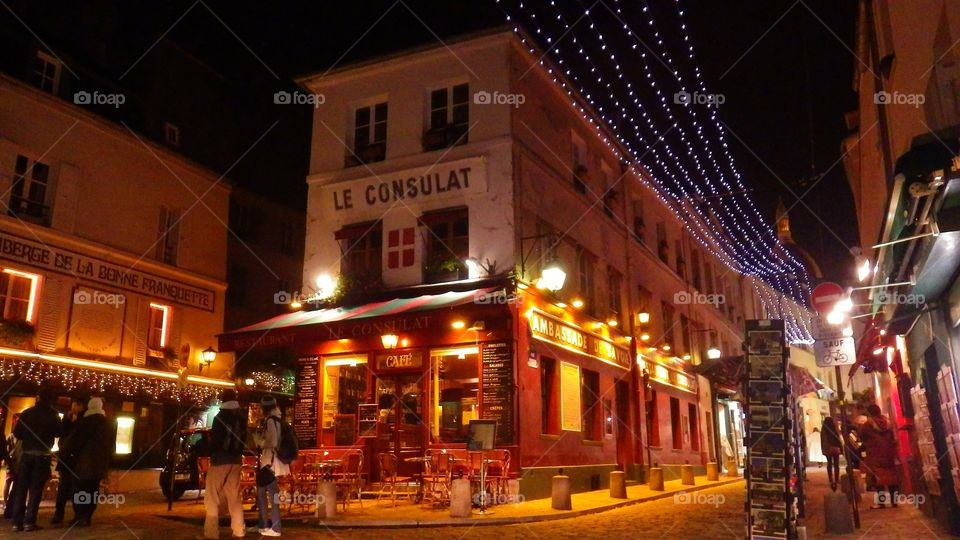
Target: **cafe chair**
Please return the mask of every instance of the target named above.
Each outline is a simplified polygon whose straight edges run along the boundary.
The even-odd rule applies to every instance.
[[[337,487],[337,491],[343,493],[343,508],[345,512],[351,500],[355,496],[362,511],[362,496],[363,452],[360,450],[352,450],[345,453],[342,457],[342,462],[340,466],[340,470],[334,474],[335,483]]]
[[[490,453],[490,459],[494,461],[488,463],[485,477],[490,493],[496,494],[500,496],[495,500],[505,500],[510,476],[510,465],[511,455],[509,450],[497,450]]]
[[[389,493],[394,506],[396,505],[398,485],[407,485],[413,479],[410,477],[402,477],[398,476],[398,458],[396,454],[390,453],[380,453],[378,457],[380,473],[380,489],[377,500],[379,505],[380,500],[389,488]],[[409,497],[411,493],[402,493]]]
[[[425,471],[422,476],[424,500],[432,502],[435,504],[444,504],[449,502],[451,477],[452,473],[451,460],[451,454],[438,452],[434,453],[427,452],[427,456],[429,459],[425,464]]]
[[[257,457],[244,455],[242,461],[240,480],[240,488],[241,502],[245,502],[252,501],[255,505],[256,497],[256,479]]]

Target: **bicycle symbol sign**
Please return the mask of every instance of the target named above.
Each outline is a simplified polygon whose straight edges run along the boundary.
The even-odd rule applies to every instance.
[[[856,361],[856,357],[854,341],[852,337],[845,337],[837,339],[827,339],[814,341],[814,350],[816,357],[816,362],[818,367],[830,367],[854,364]]]

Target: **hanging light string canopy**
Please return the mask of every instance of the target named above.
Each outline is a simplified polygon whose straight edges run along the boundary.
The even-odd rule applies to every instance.
[[[657,3],[657,14],[649,2],[621,3],[585,5],[583,1],[530,3],[519,0],[496,0],[532,56],[571,99],[571,103],[641,182],[647,185],[678,218],[689,225],[687,232],[735,272],[759,278],[781,294],[757,291],[768,313],[783,317],[792,342],[810,342],[809,315],[805,315],[810,278],[803,263],[781,245],[770,223],[759,211],[745,187],[726,140],[726,128],[717,116],[722,96],[709,94],[698,66],[680,0]],[[673,42],[663,38],[662,25],[668,23]],[[532,32],[532,39],[520,31],[520,25]]]

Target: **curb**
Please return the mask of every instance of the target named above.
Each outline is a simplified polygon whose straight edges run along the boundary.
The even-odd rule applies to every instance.
[[[685,489],[664,492],[635,499],[631,499],[590,509],[578,510],[555,514],[546,514],[505,518],[494,517],[477,519],[463,518],[450,518],[434,520],[383,520],[353,521],[339,520],[318,522],[308,518],[291,520],[294,524],[331,529],[361,529],[459,527],[464,527],[519,524],[575,518],[671,497],[680,492],[690,493],[743,481],[741,476],[703,485],[689,486]]]

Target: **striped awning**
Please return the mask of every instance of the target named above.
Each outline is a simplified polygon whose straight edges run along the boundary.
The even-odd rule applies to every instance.
[[[346,306],[310,311],[299,311],[281,315],[267,320],[219,335],[220,351],[230,351],[246,348],[242,343],[250,342],[252,337],[254,344],[273,345],[282,344],[279,339],[295,331],[318,325],[328,325],[370,318],[394,316],[453,307],[470,303],[487,303],[486,299],[498,287],[492,287],[463,291],[454,291],[408,298],[399,298],[375,302],[354,306]],[[269,334],[270,339],[255,339],[258,334],[265,338]]]

